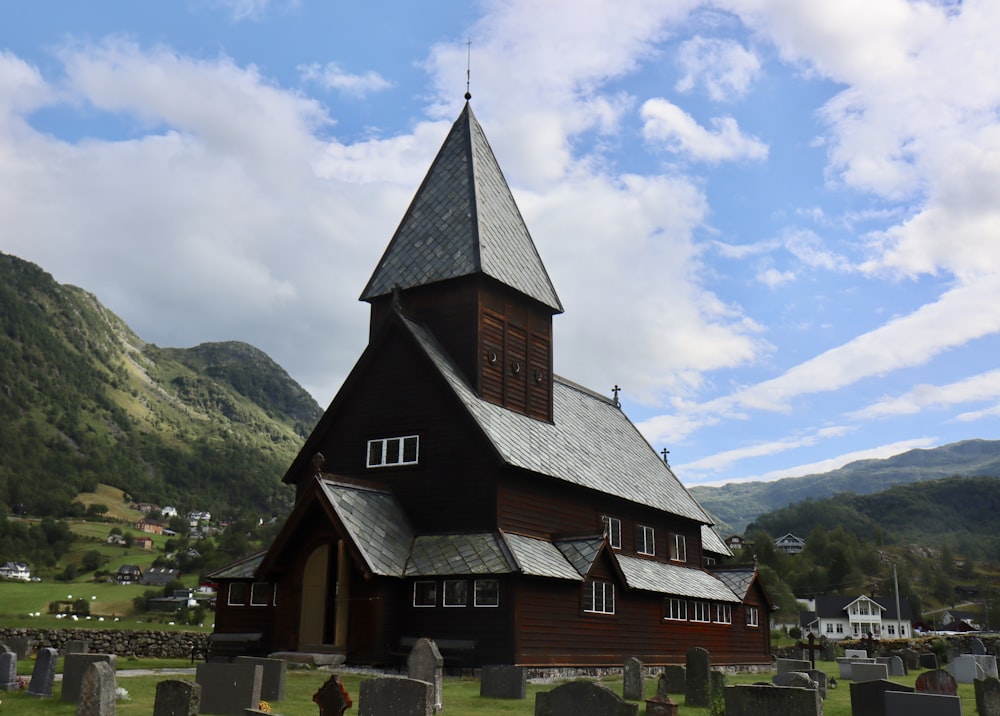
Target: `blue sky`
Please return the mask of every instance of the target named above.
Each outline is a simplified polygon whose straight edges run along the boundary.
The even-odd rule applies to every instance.
[[[472,101],[567,312],[555,318],[557,372],[607,395],[620,384],[624,407],[657,451],[667,447],[674,470],[687,485],[794,476],[962,439],[996,437],[1000,412],[1000,107],[1000,6],[990,0],[919,2],[899,0],[746,0],[423,2],[346,3],[279,0],[183,0],[173,3],[39,1],[8,9],[0,28],[0,248],[92,292],[150,343],[181,348],[206,341],[244,340],[264,349],[325,406],[366,345],[368,311],[356,300],[462,104],[470,65]]]

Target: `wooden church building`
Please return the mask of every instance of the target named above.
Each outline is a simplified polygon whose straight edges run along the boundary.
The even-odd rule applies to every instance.
[[[650,664],[680,663],[691,646],[707,647],[715,664],[769,663],[770,599],[753,568],[715,569],[716,561],[730,554],[711,526],[712,520],[620,409],[618,402],[553,374],[552,320],[563,308],[481,127],[466,102],[360,298],[371,305],[370,342],[283,479],[297,488],[296,504],[269,551],[211,574],[219,584],[215,637],[253,634],[262,651],[340,652],[349,664],[395,664],[419,637],[433,637],[448,662],[465,665],[618,666],[630,655]]]

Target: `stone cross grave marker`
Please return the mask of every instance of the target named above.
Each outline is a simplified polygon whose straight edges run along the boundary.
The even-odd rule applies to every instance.
[[[81,684],[78,703],[77,716],[115,716],[116,710],[116,669],[109,661],[96,661],[90,663],[84,673]]]
[[[380,677],[362,681],[360,685],[359,704],[359,716],[431,716],[435,712],[434,703],[434,685],[429,682],[410,678]]]
[[[823,650],[823,645],[817,642],[815,634],[810,632],[805,643],[801,641],[797,642],[796,646],[804,652],[808,651],[808,658],[810,665],[809,669],[815,669],[816,653]]]
[[[53,686],[58,656],[58,651],[53,648],[41,648],[38,653],[27,691],[27,695],[43,698],[47,698],[53,696]]]
[[[311,698],[319,706],[319,716],[342,716],[345,711],[352,706],[352,701],[346,689],[338,676],[334,673]]]
[[[711,659],[710,654],[706,649],[699,647],[693,647],[687,653],[685,695],[685,704],[695,706],[710,706],[710,691],[709,674],[711,667]]]
[[[153,716],[199,716],[201,703],[201,685],[192,681],[173,679],[157,682],[156,686]]]
[[[878,646],[878,642],[869,631],[861,640],[861,644],[865,651],[867,656],[870,658],[875,656]]]
[[[440,711],[443,707],[443,665],[444,661],[435,642],[428,638],[420,638],[414,645],[408,657],[407,665],[409,678],[428,682],[432,684],[434,691],[434,711]]]

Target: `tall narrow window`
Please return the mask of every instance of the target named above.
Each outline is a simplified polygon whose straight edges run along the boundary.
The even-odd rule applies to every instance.
[[[611,582],[599,580],[588,580],[584,586],[584,611],[592,613],[615,614],[615,607],[614,586]]]
[[[676,598],[666,598],[665,603],[665,613],[664,618],[668,620],[678,620],[682,621],[687,620],[687,600]]]
[[[731,604],[725,603],[715,603],[715,616],[714,620],[716,623],[727,624],[731,624],[732,618]]]
[[[676,533],[672,535],[670,560],[681,562],[687,562],[686,541],[685,535]]]
[[[415,581],[414,586],[413,606],[418,607],[432,607],[436,606],[437,600],[437,586],[435,581]]]
[[[495,607],[499,606],[499,581],[495,579],[476,579],[474,589],[474,605],[477,607]]]
[[[614,549],[621,549],[621,524],[620,519],[604,515],[601,517],[604,529],[604,535],[607,539],[610,546]]]
[[[402,437],[375,439],[368,441],[366,466],[370,468],[388,466],[417,464],[419,455],[419,436],[406,436]]]
[[[708,602],[696,601],[691,601],[691,621],[702,622],[709,622],[711,618],[710,609],[710,605]]]
[[[468,594],[468,582],[465,580],[444,580],[443,588],[443,606],[447,607],[466,606]]]
[[[636,550],[638,554],[647,555],[655,555],[654,528],[644,525],[639,525],[637,531],[637,543]]]
[[[749,627],[759,627],[759,619],[758,608],[753,606],[746,606],[746,625]],[[832,631],[829,628],[828,624],[828,631]]]

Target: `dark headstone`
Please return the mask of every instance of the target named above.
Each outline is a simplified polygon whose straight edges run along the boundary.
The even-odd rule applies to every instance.
[[[77,716],[115,716],[116,710],[116,675],[115,667],[107,661],[96,661],[90,663],[84,673],[80,688],[77,712]]]
[[[482,667],[480,681],[480,696],[485,698],[522,699],[526,698],[527,671],[523,667],[508,665],[487,665]]]
[[[434,685],[430,682],[408,678],[381,677],[362,681],[360,685],[359,706],[359,716],[431,716],[434,712]]]
[[[346,689],[337,675],[332,675],[311,698],[319,706],[319,716],[342,716],[345,711],[352,706],[352,701]]]
[[[6,637],[0,642],[6,646],[17,655],[18,660],[28,659],[31,653],[32,640],[25,636]]]
[[[907,675],[907,671],[902,658],[897,655],[881,658],[880,657],[879,662],[887,664],[890,677],[901,677]]]
[[[17,660],[16,655],[11,651],[4,653],[0,653],[0,689],[8,691],[14,691],[18,689],[17,672]]]
[[[287,668],[287,662],[280,659],[266,658],[247,656],[237,656],[234,662],[258,665],[262,667],[261,699],[267,701],[279,701],[284,699]]]
[[[886,680],[875,680],[850,684],[851,713],[858,716],[885,716],[885,699],[884,695],[886,691],[898,691],[913,692],[914,688]]]
[[[660,693],[661,686],[665,688],[666,693],[675,694],[684,694],[686,691],[686,668],[681,665],[667,665],[664,670],[660,680],[666,684],[658,686],[658,693]]]
[[[117,656],[113,654],[101,654],[79,653],[66,653],[63,663],[63,675],[61,693],[62,702],[78,703],[84,676],[91,664],[99,662],[108,662],[114,671],[117,666]]]
[[[969,641],[968,653],[975,655],[986,655],[987,653],[986,647],[981,639],[977,637],[972,637]]]
[[[158,682],[156,686],[153,716],[196,716],[200,713],[201,695],[201,687],[197,682],[171,679]]]
[[[919,656],[918,668],[925,669],[934,670],[939,668],[938,656],[932,652],[922,653]]]
[[[695,706],[710,706],[709,683],[709,674],[711,667],[711,657],[708,651],[700,647],[694,647],[687,652],[685,696],[685,704]]]
[[[790,716],[822,716],[823,712],[821,699],[817,690],[788,687],[779,687],[768,685],[738,685],[725,688],[724,696],[726,716],[769,716],[773,714],[780,714]]]
[[[408,678],[428,682],[432,684],[434,691],[434,711],[440,711],[443,707],[443,659],[437,646],[433,640],[426,638],[421,638],[414,645],[408,657]]]
[[[69,640],[65,642],[64,641],[63,650],[64,655],[73,654],[86,654],[89,650],[89,643],[85,640]]]
[[[827,675],[824,671],[817,669],[806,671],[805,673],[814,681],[822,699],[827,699],[828,681]],[[834,686],[836,683],[834,680]]]
[[[908,671],[920,668],[920,662],[919,664],[920,654],[915,649],[909,648],[904,648],[897,653],[903,661],[905,669]]]
[[[587,681],[572,681],[561,685],[548,692],[540,692],[536,695],[534,716],[638,716],[638,704],[629,703],[603,685]]]
[[[724,671],[716,669],[711,669],[709,676],[709,684],[710,702],[714,701],[716,696],[721,700],[723,696],[723,692],[727,684],[727,677]]]
[[[655,697],[646,701],[646,716],[678,716],[679,712],[679,705],[675,702],[667,695],[663,694]]]
[[[643,700],[644,696],[643,681],[643,663],[638,658],[630,657],[624,661],[623,672],[623,698],[630,701],[638,701]]]
[[[974,682],[976,705],[977,713],[981,716],[1000,716],[1000,679],[991,677],[986,679],[978,679]]]
[[[884,694],[886,716],[962,716],[960,697],[917,692],[913,693],[894,691],[889,691]]]
[[[259,707],[263,668],[259,665],[217,662],[205,662],[197,665],[195,679],[201,687],[201,713],[218,714],[242,714],[245,709]]]
[[[37,697],[46,698],[53,696],[53,686],[58,656],[58,651],[53,648],[41,648],[38,653],[26,694]]]
[[[919,674],[914,685],[917,692],[952,696],[956,696],[958,692],[958,686],[954,677],[946,671],[941,669],[936,669]]]

